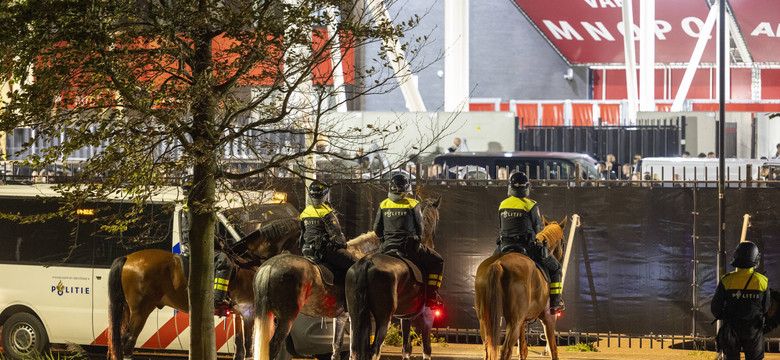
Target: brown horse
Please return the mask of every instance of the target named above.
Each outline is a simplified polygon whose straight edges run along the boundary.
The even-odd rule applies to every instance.
[[[301,256],[290,254],[281,254],[270,259],[259,268],[254,279],[254,288],[256,296],[255,309],[263,309],[256,312],[254,347],[254,360],[267,360],[276,357],[294,322],[299,313],[311,316],[335,318],[332,360],[340,360],[340,350],[343,343],[343,337],[348,316],[345,311],[344,286],[338,282],[330,284],[324,282],[317,266]],[[346,248],[358,258],[377,251],[381,242],[374,232],[369,232],[349,241]],[[276,328],[272,329],[275,318]]]
[[[542,320],[552,359],[558,359],[557,346],[555,342],[555,330],[556,316],[549,312],[549,292],[548,283],[533,261],[525,255],[517,253],[506,253],[489,257],[478,266],[475,282],[475,306],[480,324],[480,332],[485,348],[485,360],[497,360],[499,343],[501,335],[500,326],[502,313],[507,323],[506,334],[500,358],[502,360],[509,360],[515,343],[520,339],[520,359],[527,359],[528,350],[524,335],[527,321],[538,318]],[[537,236],[537,240],[546,240],[552,253],[560,261],[562,257],[562,250],[561,246],[566,219],[560,223],[544,221],[545,227]]]
[[[116,259],[112,265],[108,278],[109,294],[109,354],[115,360],[123,359],[124,354],[131,356],[138,337],[153,309],[168,306],[186,313],[189,309],[188,282],[183,270],[181,256],[163,250],[149,249],[135,252]],[[236,326],[236,348],[235,359],[244,359],[247,352],[251,352],[251,328],[254,315],[254,294],[252,290],[252,280],[256,271],[254,267],[249,268],[239,267],[229,285],[229,292],[232,298],[237,303],[232,312],[243,321],[243,326]],[[296,240],[300,233],[300,228],[297,219],[277,220],[261,229],[256,235],[273,243],[268,249],[275,251],[296,249]],[[276,255],[276,254],[256,254],[261,257]]]
[[[400,318],[403,338],[403,359],[409,359],[411,352],[411,344],[409,340],[410,320],[420,318],[422,322],[421,335],[423,346],[423,359],[430,359],[431,354],[430,337],[433,319],[430,309],[424,306],[424,284],[416,281],[405,262],[393,256],[382,254],[373,254],[362,258],[348,270],[345,282],[345,289],[351,324],[351,354],[352,360],[378,359],[392,317]],[[441,198],[434,202],[426,201],[422,211],[423,223],[422,244],[432,248],[439,217],[438,208]],[[372,315],[375,323],[374,340],[371,344],[372,327],[371,320]]]

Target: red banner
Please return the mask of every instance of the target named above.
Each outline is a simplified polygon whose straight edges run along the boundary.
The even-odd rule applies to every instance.
[[[767,62],[776,63],[780,62],[780,1],[774,0],[731,0],[730,3],[749,49],[750,52],[755,62]]]
[[[621,64],[625,63],[623,42],[622,0],[554,0],[550,1],[528,0],[515,0],[528,17],[563,55],[567,59],[572,63],[583,64]],[[689,61],[700,32],[709,11],[705,1],[683,0],[656,0],[655,42],[657,63],[685,63]],[[715,31],[713,31],[702,58],[702,62],[715,62]],[[639,28],[639,0],[633,0],[634,34],[638,40]],[[780,3],[776,0],[761,0],[765,3]],[[639,57],[639,42],[636,43],[637,60]],[[775,36],[775,52],[780,52]],[[732,5],[739,3],[748,1],[732,1]],[[775,8],[780,8],[777,4],[771,6]],[[775,61],[780,57],[774,55]],[[777,28],[777,20],[773,26]],[[760,11],[761,6],[755,6]]]

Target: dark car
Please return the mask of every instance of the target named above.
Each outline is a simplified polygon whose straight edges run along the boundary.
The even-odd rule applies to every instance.
[[[463,152],[461,153],[450,153],[438,156],[434,160],[434,164],[441,166],[444,174],[455,174],[457,178],[461,178],[464,173],[469,176],[473,173],[480,178],[486,174],[491,179],[505,179],[514,171],[524,171],[530,179],[574,179],[576,165],[580,166],[582,173],[582,179],[597,179],[596,161],[587,154],[559,152]]]

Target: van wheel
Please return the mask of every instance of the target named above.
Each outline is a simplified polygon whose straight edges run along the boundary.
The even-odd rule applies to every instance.
[[[5,355],[11,359],[18,360],[32,356],[36,354],[43,354],[49,349],[49,341],[48,336],[44,327],[40,320],[31,314],[27,313],[18,313],[11,316],[2,326],[2,337],[1,341]]]

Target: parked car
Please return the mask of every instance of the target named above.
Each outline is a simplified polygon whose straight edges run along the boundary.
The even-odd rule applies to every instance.
[[[513,171],[523,171],[532,179],[574,179],[576,164],[580,166],[583,179],[597,179],[596,160],[585,154],[557,152],[465,152],[459,153],[455,152],[437,156],[434,160],[434,164],[442,167],[442,174],[453,173],[470,178],[481,179],[484,175],[491,179],[505,180]]]

